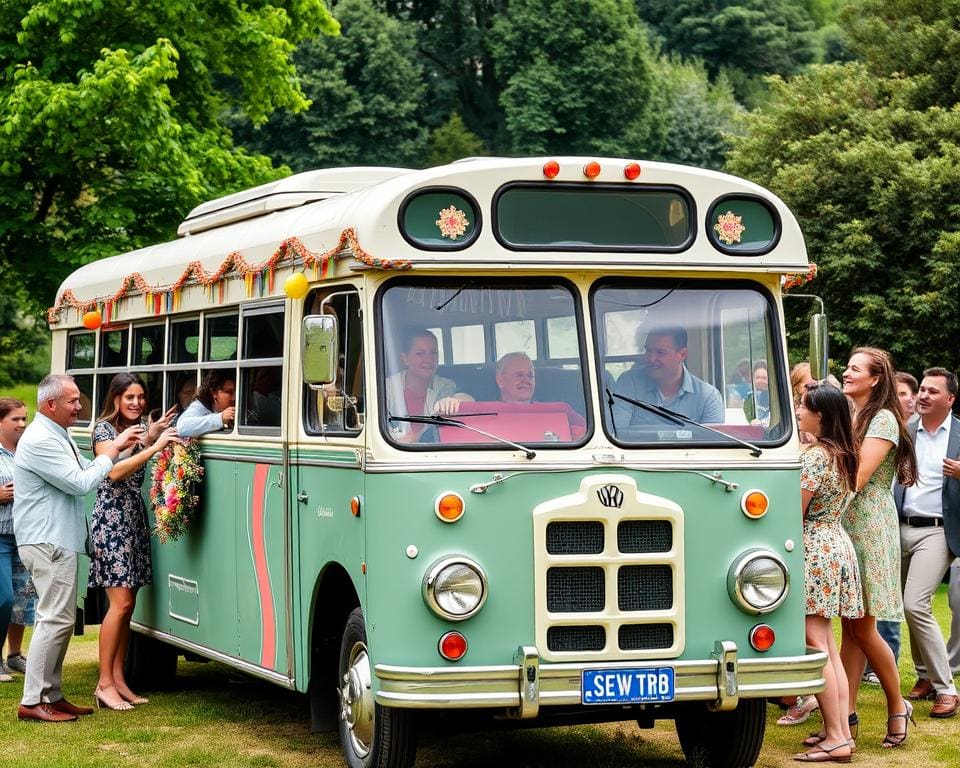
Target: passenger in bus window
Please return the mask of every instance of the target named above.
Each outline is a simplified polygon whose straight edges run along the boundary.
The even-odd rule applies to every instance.
[[[197,387],[195,374],[191,372],[179,377],[176,384],[174,405],[177,409],[177,414],[179,415],[186,411],[189,406],[196,396]]]
[[[251,405],[252,411],[250,423],[262,426],[279,426],[281,421],[281,368],[277,366],[265,366],[255,370],[252,376],[252,401]]]
[[[496,365],[495,377],[497,386],[500,392],[500,399],[504,402],[529,403],[533,400],[536,382],[536,375],[532,361],[526,353],[520,352],[512,352],[502,356]]]
[[[436,375],[439,362],[439,349],[437,340],[431,331],[423,328],[409,330],[405,335],[400,357],[403,368],[386,379],[387,406],[388,416],[425,415],[450,415],[458,413],[460,403],[474,400],[469,394],[458,392],[455,381]],[[423,431],[424,425],[389,422],[390,427],[396,438],[403,442],[415,442]]]
[[[236,392],[235,375],[233,370],[214,370],[207,373],[195,399],[177,421],[177,431],[181,437],[196,437],[205,434],[231,428],[235,418],[235,398]]]
[[[767,364],[765,360],[759,360],[754,363],[752,379],[753,383],[753,389],[743,402],[743,410],[749,424],[768,424],[770,415],[770,397]]]
[[[531,358],[525,352],[513,352],[503,355],[497,362],[495,376],[497,386],[500,392],[500,400],[505,403],[522,404],[535,404],[536,373]],[[585,434],[586,424],[585,418],[564,400],[553,405],[567,416],[572,438],[577,441]],[[550,406],[547,404],[533,406],[537,408]]]
[[[634,400],[650,403],[676,412],[701,423],[724,423],[724,401],[717,388],[693,375],[686,367],[688,336],[686,329],[679,326],[650,328],[642,345],[639,338],[644,329],[638,329],[638,347],[646,349],[642,359],[629,370],[623,373],[616,383],[615,393]],[[614,420],[617,427],[639,424],[663,424],[662,418],[617,399],[614,405]]]
[[[99,640],[99,678],[94,696],[98,704],[113,710],[129,710],[148,701],[134,694],[125,681],[123,667],[138,588],[152,583],[150,531],[142,490],[147,461],[171,442],[178,442],[176,429],[169,426],[176,412],[172,407],[159,420],[147,422],[143,417],[147,412],[146,390],[142,379],[136,374],[122,373],[112,377],[103,410],[94,428],[93,447],[97,455],[105,453],[122,431],[131,427],[142,427],[141,441],[120,454],[106,480],[99,485],[93,511],[90,537],[92,549],[89,583],[91,587],[104,587],[109,601],[109,608],[103,620]]]

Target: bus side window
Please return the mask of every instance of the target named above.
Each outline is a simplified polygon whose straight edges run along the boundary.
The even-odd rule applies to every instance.
[[[243,336],[240,365],[241,369],[238,410],[239,427],[267,428],[275,434],[280,428],[283,408],[282,376],[284,317],[282,306],[257,307],[243,314]]]
[[[331,314],[337,318],[339,358],[336,379],[333,383],[317,389],[304,385],[304,422],[306,431],[311,434],[356,434],[362,429],[364,418],[364,363],[362,330],[359,297],[355,290],[340,287],[316,292],[305,302],[306,314]]]

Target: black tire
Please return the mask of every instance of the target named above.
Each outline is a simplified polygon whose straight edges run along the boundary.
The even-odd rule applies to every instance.
[[[682,711],[677,713],[675,720],[679,740],[688,763],[706,768],[749,768],[755,764],[763,743],[766,722],[765,699],[741,699],[736,710],[724,712],[712,712],[703,704],[693,704],[685,706]]]
[[[340,707],[339,732],[344,759],[349,768],[407,768],[413,764],[416,752],[416,732],[413,713],[407,710],[382,706],[374,702],[370,684],[372,672],[367,651],[365,625],[361,610],[356,607],[347,620],[342,635],[338,671],[338,680]]]
[[[124,663],[124,676],[131,687],[148,690],[163,688],[170,685],[176,674],[179,652],[175,647],[149,636],[131,630]]]

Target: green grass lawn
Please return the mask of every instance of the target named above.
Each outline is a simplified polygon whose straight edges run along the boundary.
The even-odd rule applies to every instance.
[[[163,691],[137,691],[150,696],[150,703],[131,712],[103,711],[75,722],[52,725],[17,721],[15,713],[22,687],[22,678],[0,686],[0,731],[5,749],[0,749],[0,766],[63,768],[234,766],[257,768],[333,767],[342,765],[336,734],[311,734],[306,697],[241,675],[219,664],[189,663],[181,660],[176,678]],[[685,764],[671,722],[659,722],[653,730],[640,730],[634,722],[595,726],[474,733],[448,731],[434,720],[421,736],[417,765],[426,768],[567,768],[678,768]],[[879,747],[885,728],[885,711],[879,687],[863,685],[860,698],[860,736],[854,762],[862,767],[960,765],[960,717],[941,721],[929,719],[930,702],[917,704],[917,724],[903,748],[890,751]],[[66,661],[64,690],[73,703],[91,705],[96,679],[96,627],[88,627],[86,636],[73,638]],[[776,727],[781,711],[770,705],[766,741],[757,766],[763,768],[794,766],[790,756],[800,750],[799,741],[820,724],[816,715],[800,727]],[[905,632],[901,669],[903,691],[914,682]],[[948,619],[944,590],[940,590],[935,609],[944,627]]]

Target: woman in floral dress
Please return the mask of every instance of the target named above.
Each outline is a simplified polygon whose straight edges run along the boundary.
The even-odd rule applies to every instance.
[[[846,676],[834,638],[831,621],[836,616],[858,620],[863,614],[862,596],[856,557],[852,544],[841,523],[856,481],[858,459],[854,444],[851,416],[845,395],[830,385],[810,385],[797,406],[798,427],[816,438],[816,443],[801,455],[801,498],[804,517],[804,580],[806,599],[806,636],[808,644],[827,653],[828,661],[824,669],[825,689],[816,696],[824,722],[824,730],[808,741],[809,751],[796,755],[794,759],[801,762],[847,762],[852,752],[852,739],[847,716],[848,693]]]
[[[887,748],[900,746],[907,738],[907,721],[912,718],[912,707],[901,695],[899,674],[895,657],[876,629],[876,619],[903,621],[900,566],[899,522],[892,493],[894,475],[902,485],[912,485],[917,475],[912,442],[899,408],[893,364],[888,353],[877,348],[863,347],[854,350],[843,376],[843,391],[854,404],[854,431],[859,454],[856,496],[845,515],[844,522],[857,554],[864,595],[865,615],[859,619],[845,619],[842,623],[841,656],[848,680],[851,717],[854,721],[859,685],[867,660],[879,679],[886,698],[888,714],[887,734],[881,743]]]
[[[91,587],[105,587],[109,602],[109,608],[102,622],[99,640],[100,673],[95,698],[98,704],[116,710],[129,710],[136,704],[146,704],[147,700],[134,694],[126,683],[122,672],[137,589],[152,582],[150,536],[142,490],[147,460],[176,438],[176,429],[168,427],[177,412],[173,407],[156,421],[144,423],[143,416],[147,411],[145,384],[136,374],[121,373],[113,377],[108,390],[103,411],[94,428],[93,443],[95,454],[103,453],[119,432],[136,425],[142,425],[142,438],[133,448],[121,454],[107,478],[99,485],[92,517],[91,541],[93,550],[89,583]]]

